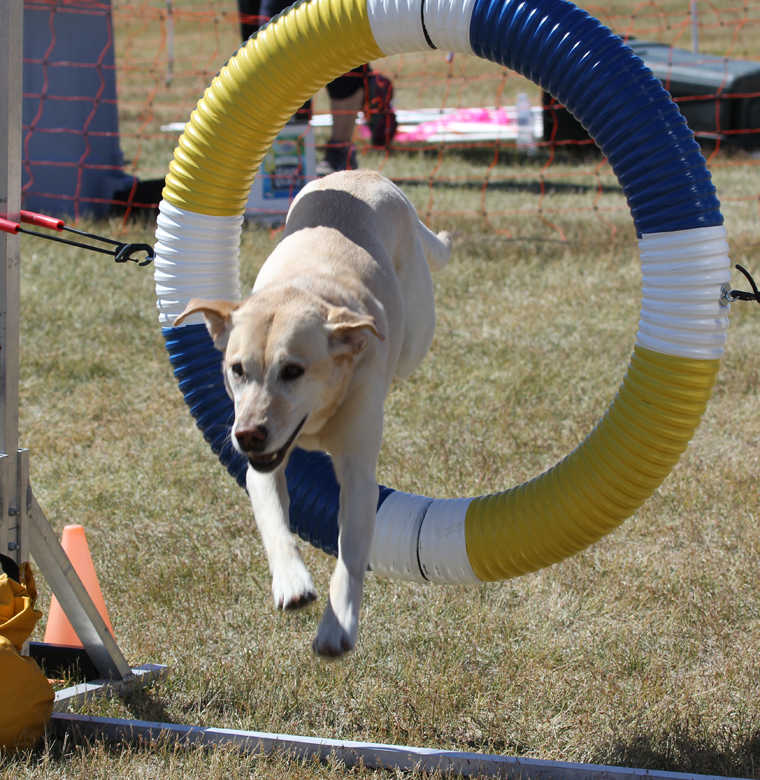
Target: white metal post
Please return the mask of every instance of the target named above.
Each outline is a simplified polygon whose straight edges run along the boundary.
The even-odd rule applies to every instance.
[[[23,554],[19,529],[19,514],[22,508],[19,496],[18,461],[18,399],[20,263],[18,236],[0,232],[0,553],[20,562]],[[0,5],[0,213],[16,220],[20,207],[21,167],[22,45],[22,24],[23,0],[7,0]]]
[[[0,232],[0,553],[20,564],[33,556],[81,641],[94,666],[104,678],[130,683],[135,682],[135,677],[32,494],[29,477],[29,459],[27,450],[19,450],[19,334],[20,312],[20,249],[17,235]],[[23,0],[0,0],[0,214],[18,223],[20,213],[23,52]],[[164,667],[155,667],[143,682]]]

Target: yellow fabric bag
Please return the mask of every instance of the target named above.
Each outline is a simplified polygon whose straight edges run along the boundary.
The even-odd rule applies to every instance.
[[[20,655],[23,644],[30,635],[41,615],[34,607],[37,594],[29,563],[24,563],[21,568],[21,584],[0,572],[0,747],[29,747],[41,737],[52,712],[54,696],[52,687],[34,660]]]

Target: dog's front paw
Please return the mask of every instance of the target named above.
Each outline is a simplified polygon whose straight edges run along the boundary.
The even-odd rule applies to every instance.
[[[316,591],[309,572],[299,558],[286,568],[282,566],[273,572],[272,583],[272,591],[275,605],[278,609],[285,610],[297,609],[306,605],[316,599]]]
[[[338,619],[329,601],[319,625],[316,636],[312,644],[312,648],[315,653],[326,658],[336,658],[353,649],[356,636],[356,628],[345,628]]]

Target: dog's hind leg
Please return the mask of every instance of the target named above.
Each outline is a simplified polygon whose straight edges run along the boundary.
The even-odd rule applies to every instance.
[[[303,606],[316,598],[316,592],[310,575],[300,556],[295,539],[288,526],[289,501],[284,468],[280,468],[274,473],[262,474],[249,467],[246,476],[246,483],[256,521],[268,559],[272,580],[272,590],[275,606],[280,609],[293,609]]]
[[[404,336],[395,374],[400,379],[405,379],[417,368],[429,350],[433,339],[435,327],[435,307],[433,283],[430,271],[443,268],[449,260],[451,252],[451,236],[445,231],[436,235],[417,219],[412,249],[402,256],[404,261],[396,263],[403,298],[404,314]]]

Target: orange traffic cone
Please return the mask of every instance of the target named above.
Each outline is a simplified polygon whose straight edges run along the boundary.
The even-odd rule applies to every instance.
[[[75,524],[65,526],[63,530],[61,544],[71,563],[113,637],[114,633],[108,614],[88,546],[83,526]],[[44,638],[45,643],[78,647],[83,645],[55,596],[53,596],[51,602]]]

